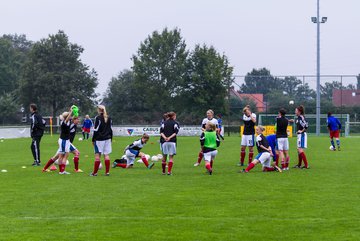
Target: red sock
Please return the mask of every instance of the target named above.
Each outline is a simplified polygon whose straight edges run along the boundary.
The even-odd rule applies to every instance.
[[[300,167],[302,163],[302,153],[299,153],[298,156],[298,166]]]
[[[266,167],[263,169],[267,172],[270,171],[268,172],[275,171],[275,168],[273,167]]]
[[[285,167],[288,168],[289,166],[290,157],[288,156],[287,156],[285,164]]]
[[[302,159],[304,162],[305,167],[308,167],[308,163],[307,158],[304,152],[302,152],[301,155],[302,155]]]
[[[149,165],[147,160],[145,156],[144,156],[141,158],[146,167],[148,167],[148,165]]]
[[[166,162],[162,162],[162,173],[165,173],[166,166]]]
[[[116,166],[119,167],[126,168],[127,166],[127,164],[119,163],[118,162]]]
[[[279,162],[279,156],[280,155],[276,154],[275,161],[275,165],[278,166]]]
[[[55,161],[51,158],[44,167],[43,170],[45,170],[49,168],[51,164],[52,165],[54,162]]]
[[[110,169],[110,160],[106,159],[105,158],[105,162],[106,172],[104,173],[109,173]]]
[[[253,152],[249,152],[249,165],[252,161],[254,153]]]
[[[73,160],[74,160],[74,164],[75,170],[78,170],[79,168],[79,157],[77,156],[75,156]]]
[[[211,160],[210,163],[211,169],[213,166],[213,160]]]
[[[173,162],[172,161],[168,163],[168,173],[171,173],[173,165]]]
[[[64,172],[65,170],[65,164],[60,164],[59,166],[59,170],[60,172]]]
[[[284,160],[281,160],[281,167],[284,168],[286,167],[285,162]]]
[[[93,174],[97,174],[99,168],[100,162],[100,160],[96,160],[94,163],[94,169]]]
[[[252,163],[251,162],[245,170],[247,171],[247,172],[254,168],[255,166],[256,165]]]
[[[245,151],[241,151],[241,157],[240,162],[243,166],[245,158],[246,154],[246,152]]]
[[[202,160],[203,156],[203,152],[201,150],[198,155],[198,160],[196,161],[200,164]]]
[[[206,162],[205,166],[208,171],[212,171],[212,168],[210,163],[208,162]]]

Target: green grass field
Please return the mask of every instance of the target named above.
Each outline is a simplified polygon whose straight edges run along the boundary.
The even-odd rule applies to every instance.
[[[161,164],[157,163],[152,170],[148,170],[141,164],[136,164],[135,168],[127,170],[116,168],[111,170],[111,176],[105,177],[103,169],[98,177],[89,177],[93,164],[92,146],[90,142],[74,141],[81,153],[80,166],[86,173],[73,173],[73,163],[66,169],[73,174],[64,176],[53,173],[41,173],[41,167],[31,167],[30,139],[20,139],[6,140],[0,143],[0,169],[7,169],[8,173],[0,173],[0,240],[307,240],[359,240],[360,230],[360,168],[359,139],[354,138],[342,139],[342,152],[329,152],[329,140],[324,137],[310,137],[307,154],[311,168],[307,170],[293,169],[284,173],[263,173],[258,165],[250,174],[238,173],[239,137],[228,137],[221,145],[212,176],[206,175],[204,166],[193,167],[199,148],[198,138],[186,137],[180,138],[172,176],[161,176]],[[57,137],[45,136],[41,144],[43,165],[53,155],[57,148]],[[135,138],[116,138],[113,143],[112,159],[119,158],[124,147]],[[159,147],[154,137],[155,144],[149,144],[142,150],[149,154],[159,154]],[[290,140],[291,150],[291,166],[296,163],[295,137]]]

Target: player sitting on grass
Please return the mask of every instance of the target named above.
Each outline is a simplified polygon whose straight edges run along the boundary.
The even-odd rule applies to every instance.
[[[265,128],[261,126],[257,126],[259,127],[256,127],[256,132],[258,136],[256,138],[256,144],[258,151],[259,154],[255,157],[255,160],[250,163],[247,168],[242,171],[243,172],[247,173],[248,172],[252,169],[259,163],[261,163],[263,167],[263,171],[265,172],[270,171],[277,171],[282,172],[282,170],[277,166],[276,165],[272,166],[271,163],[272,150],[265,136],[262,134],[265,129]]]
[[[216,149],[220,144],[220,139],[219,135],[216,130],[216,126],[212,123],[211,122],[207,122],[206,126],[205,124],[205,129],[206,129],[201,135],[200,139],[201,147],[204,157],[205,162],[205,166],[209,174],[212,175],[213,169],[213,163],[216,156],[218,152]]]
[[[134,164],[135,158],[140,157],[144,164],[148,169],[151,169],[154,165],[156,163],[153,163],[149,164],[147,159],[144,153],[140,152],[140,151],[148,141],[150,137],[149,136],[148,134],[144,133],[141,139],[135,141],[131,144],[126,147],[124,153],[126,154],[120,159],[116,159],[113,164],[113,168],[117,167],[128,168],[132,168]]]

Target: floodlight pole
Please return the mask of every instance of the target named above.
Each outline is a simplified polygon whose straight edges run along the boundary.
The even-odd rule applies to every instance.
[[[317,0],[317,22],[316,20],[317,28],[317,80],[316,89],[317,93],[316,98],[316,135],[319,136],[320,134],[320,115],[321,111],[320,102],[320,9],[319,11],[320,4],[320,0]]]

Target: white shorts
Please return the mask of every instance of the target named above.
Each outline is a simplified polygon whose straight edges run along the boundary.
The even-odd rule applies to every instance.
[[[307,147],[307,133],[305,132],[302,133],[297,135],[297,147],[300,148],[306,149]]]
[[[241,146],[246,146],[253,147],[255,143],[254,144],[255,139],[254,141],[254,135],[242,135],[241,144]]]
[[[210,162],[212,160],[214,160],[218,152],[219,151],[215,150],[213,151],[212,151],[204,153],[204,160]]]
[[[172,142],[164,142],[162,145],[162,153],[165,155],[176,155],[176,143]]]
[[[127,165],[133,165],[137,156],[137,155],[133,153],[129,150],[126,150],[125,152],[127,163]]]
[[[289,149],[289,143],[288,138],[277,138],[277,150],[282,151],[288,151]]]
[[[95,154],[99,154],[107,155],[111,153],[112,151],[111,139],[107,139],[109,140],[95,141],[94,145],[95,153]]]
[[[271,167],[271,154],[268,152],[262,152],[264,153],[259,153],[256,157],[256,158],[254,159],[259,160],[263,167]]]
[[[64,140],[59,138],[58,142],[59,148],[57,152],[57,153],[62,154],[68,153],[70,152],[70,148],[71,144],[70,140]]]

